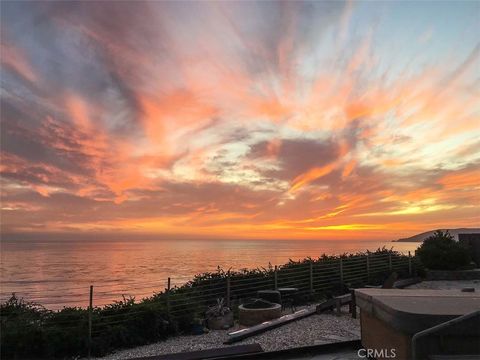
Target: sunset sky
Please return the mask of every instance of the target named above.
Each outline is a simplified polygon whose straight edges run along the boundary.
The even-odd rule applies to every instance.
[[[151,2],[129,1],[105,2],[1,2],[1,199],[3,236],[64,234],[65,239],[74,234],[158,234],[159,238],[349,239],[395,239],[435,228],[480,227],[480,47],[479,43],[480,3],[476,1],[400,2]]]

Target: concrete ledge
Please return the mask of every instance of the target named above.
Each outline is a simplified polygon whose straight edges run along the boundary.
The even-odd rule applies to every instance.
[[[408,334],[412,334],[434,326],[457,317],[477,310],[480,302],[480,294],[476,293],[468,293],[457,290],[434,290],[412,289],[401,290],[399,289],[357,289],[355,291],[357,304],[363,312],[370,314],[401,332]]]
[[[480,280],[480,269],[475,269],[473,270],[459,270],[455,271],[441,270],[428,270],[426,273],[426,280]]]
[[[453,323],[463,315],[477,311],[480,301],[480,294],[473,292],[469,293],[458,290],[390,289],[356,289],[355,294],[357,304],[361,310],[361,333],[362,343],[365,348],[382,349],[396,349],[396,356],[400,359],[412,359],[412,339],[431,330],[435,330],[447,324]],[[441,345],[447,345],[449,349],[456,346],[462,348],[466,348],[466,344],[472,343],[471,337],[466,336],[456,337],[449,333],[446,338],[450,343],[441,338]],[[377,360],[388,359],[387,355],[381,355]],[[442,354],[442,351],[434,351],[427,354]],[[429,347],[431,343],[427,343],[422,349]],[[416,359],[428,359],[423,356]],[[462,333],[462,335],[470,335],[470,333]],[[442,349],[438,346],[434,350]],[[457,335],[461,331],[456,331]]]

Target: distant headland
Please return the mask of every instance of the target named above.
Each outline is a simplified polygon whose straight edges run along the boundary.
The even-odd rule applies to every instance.
[[[426,238],[432,235],[435,231],[440,230],[444,231],[448,230],[451,235],[456,239],[458,239],[458,235],[459,233],[463,233],[467,234],[468,233],[480,233],[480,228],[458,228],[456,229],[437,229],[425,232],[406,238],[402,238],[397,240],[393,240],[393,242],[421,242]]]

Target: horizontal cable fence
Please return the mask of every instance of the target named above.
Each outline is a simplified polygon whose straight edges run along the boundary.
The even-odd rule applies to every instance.
[[[8,332],[10,327],[22,332],[41,332],[45,338],[63,333],[63,345],[56,348],[54,356],[104,354],[121,346],[126,347],[152,342],[178,332],[188,332],[193,321],[206,317],[204,312],[221,298],[235,311],[236,307],[247,299],[256,297],[259,290],[277,290],[283,288],[295,288],[299,304],[311,304],[336,295],[346,293],[348,289],[370,285],[380,285],[394,271],[404,278],[416,275],[423,267],[417,258],[384,249],[377,252],[337,256],[324,256],[317,259],[305,259],[301,261],[291,261],[285,265],[238,271],[224,271],[220,269],[216,272],[197,275],[193,280],[178,286],[171,286],[170,277],[164,282],[132,282],[110,290],[100,287],[85,288],[85,293],[80,296],[89,304],[88,308],[68,307],[58,311],[50,311],[17,298],[11,299],[2,305],[0,317],[3,333]],[[45,304],[62,304],[68,306],[72,300],[37,292],[31,300]],[[116,298],[123,296],[122,300],[99,307],[95,307],[95,299]],[[158,285],[159,291],[152,294],[151,285]],[[138,302],[130,294],[143,298]],[[18,355],[14,348],[12,355]]]

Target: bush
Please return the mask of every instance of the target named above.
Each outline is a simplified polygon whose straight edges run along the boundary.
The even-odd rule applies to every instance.
[[[1,306],[1,329],[0,333],[1,337],[2,353],[2,357],[19,352],[22,352],[24,348],[29,348],[33,354],[44,352],[44,338],[41,323],[47,310],[37,304],[26,302],[18,298],[13,294],[11,298]]]
[[[428,269],[437,270],[455,270],[463,268],[469,265],[471,258],[470,252],[465,246],[454,240],[453,236],[448,231],[444,232],[438,230],[431,236],[425,239],[423,243],[416,252],[422,262]]]

